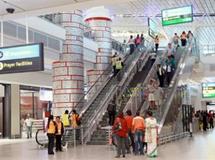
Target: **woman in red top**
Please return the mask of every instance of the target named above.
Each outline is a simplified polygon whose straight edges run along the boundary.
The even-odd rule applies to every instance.
[[[113,127],[113,134],[117,135],[116,136],[117,142],[117,154],[116,158],[119,158],[121,155],[122,154],[124,158],[125,156],[125,144],[127,136],[127,134],[128,130],[126,121],[122,112],[120,112],[115,120]]]

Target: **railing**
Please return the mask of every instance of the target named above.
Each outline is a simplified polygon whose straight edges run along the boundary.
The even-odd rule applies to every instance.
[[[83,137],[83,132],[84,128],[81,126],[82,127],[74,128],[65,128],[64,133],[64,135],[62,137],[62,141],[63,147],[67,147],[69,143],[73,143],[73,146],[76,147],[79,141],[79,144],[84,144]],[[38,129],[36,133],[35,140],[38,145],[42,147],[47,147],[48,145],[48,140],[47,133],[43,130],[45,129]],[[77,135],[80,135],[79,140],[77,139]],[[71,138],[70,135],[72,135],[72,139],[69,138]],[[76,134],[78,133],[80,132],[80,134]]]
[[[161,145],[175,141],[183,138],[188,136],[190,134],[187,132],[181,132],[183,133],[175,134],[171,134],[166,136],[160,137],[159,138],[159,143],[158,141],[159,145]]]
[[[209,44],[211,45],[201,45],[199,46],[201,54],[204,56],[210,56],[215,54],[215,44],[213,45]]]

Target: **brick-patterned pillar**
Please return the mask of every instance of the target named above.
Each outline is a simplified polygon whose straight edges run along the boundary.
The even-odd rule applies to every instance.
[[[93,82],[98,76],[98,75],[102,74],[104,70],[106,70],[109,65],[110,65],[112,52],[111,32],[111,20],[110,15],[108,10],[103,7],[97,7],[87,10],[85,20],[86,24],[87,22],[91,28],[92,31],[95,38],[95,40],[98,44],[98,49],[96,61],[96,70],[88,72],[88,76],[89,84],[93,84]]]
[[[83,23],[82,11],[77,10],[72,12],[62,14],[62,25],[66,31],[66,38],[63,44],[63,52],[60,57],[60,60],[53,63],[53,113],[55,116],[60,115],[67,109],[70,111],[76,106],[80,99],[84,94],[84,75],[83,52],[83,27],[82,23]]]

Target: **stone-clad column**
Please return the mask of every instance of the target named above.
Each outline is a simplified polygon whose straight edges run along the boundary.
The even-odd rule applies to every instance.
[[[84,94],[84,75],[83,52],[83,27],[82,23],[83,23],[82,11],[77,10],[72,12],[62,14],[62,25],[66,31],[66,38],[63,44],[63,52],[60,57],[60,60],[53,63],[53,113],[55,116],[60,115],[67,109],[70,111],[76,106],[80,99]],[[80,104],[77,106],[81,106]]]
[[[95,40],[98,44],[98,49],[96,61],[96,70],[92,71],[93,70],[89,71],[88,70],[89,84],[93,84],[93,80],[94,82],[98,76],[103,73],[104,69],[105,71],[109,65],[110,65],[112,52],[111,30],[111,20],[110,15],[108,10],[103,7],[96,7],[88,10],[87,9],[85,20],[86,23],[88,23],[92,30]]]

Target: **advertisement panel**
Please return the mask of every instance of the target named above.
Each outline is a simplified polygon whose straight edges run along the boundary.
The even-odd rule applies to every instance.
[[[38,71],[43,71],[44,69],[44,53],[43,44],[41,43],[37,44],[30,44],[24,45],[12,46],[0,48],[0,74],[13,73],[27,72]]]

